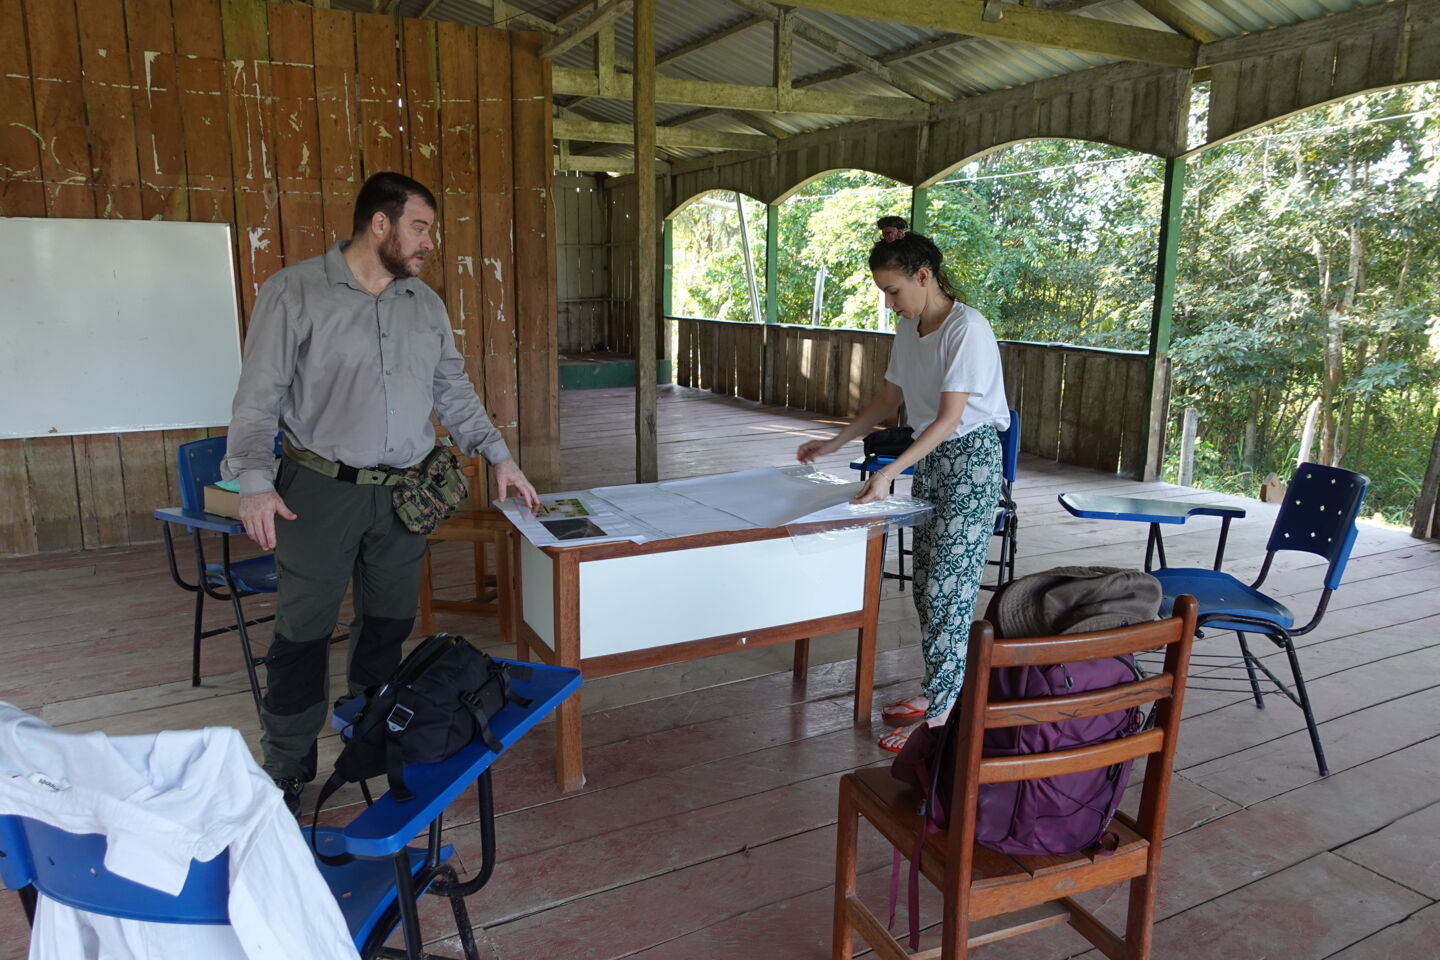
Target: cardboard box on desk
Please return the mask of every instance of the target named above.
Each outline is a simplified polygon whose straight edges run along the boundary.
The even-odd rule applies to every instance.
[[[203,503],[205,512],[235,519],[239,519],[239,494],[214,485],[206,485],[203,489]]]

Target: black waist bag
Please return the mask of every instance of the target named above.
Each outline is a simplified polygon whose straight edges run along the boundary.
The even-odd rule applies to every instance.
[[[367,692],[367,701],[351,723],[348,741],[335,762],[335,771],[322,788],[316,801],[315,822],[325,801],[345,783],[386,775],[391,796],[401,802],[413,799],[402,778],[405,765],[443,761],[477,739],[498,753],[503,747],[490,728],[490,719],[511,702],[526,707],[530,701],[511,690],[510,678],[529,676],[529,668],[495,660],[471,645],[465,638],[441,633],[427,638],[402,661],[391,680]],[[348,862],[349,857],[331,858],[320,855],[325,862]]]
[[[877,430],[865,436],[862,441],[864,455],[868,458],[873,456],[891,459],[899,457],[913,442],[913,429],[908,426]]]

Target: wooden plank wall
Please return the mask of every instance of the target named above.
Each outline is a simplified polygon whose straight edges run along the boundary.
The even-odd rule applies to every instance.
[[[635,220],[636,194],[634,177],[605,181],[603,202],[605,210],[607,257],[606,321],[605,325],[606,349],[633,356],[635,312],[632,301],[637,282],[636,269],[637,230]],[[657,357],[666,358],[670,338],[665,335],[665,324],[657,283]],[[672,209],[674,190],[669,178],[662,178],[657,184],[657,209],[667,211]],[[661,264],[661,241],[657,240],[655,253],[658,277],[663,275]],[[657,223],[657,239],[663,235]]]
[[[892,121],[866,121],[795,136],[780,142],[774,155],[732,154],[673,163],[671,196],[685,199],[707,190],[735,190],[768,203],[778,202],[813,177],[834,169],[864,169],[919,186],[934,181],[959,165],[1003,145],[1031,138],[1064,138],[1099,141],[1165,157],[1184,152],[1184,122],[1188,115],[1190,75],[1186,70],[1131,63],[1118,63],[1051,80],[979,95],[935,106],[935,119],[927,124]]]
[[[489,410],[537,487],[553,489],[559,480],[549,76],[534,35],[248,0],[87,0],[79,4],[0,0],[0,60],[0,216],[173,219],[233,223],[243,325],[260,284],[280,267],[318,254],[349,231],[353,196],[366,175],[396,168],[431,186],[441,203],[437,247],[424,276],[452,310],[459,344]],[[218,429],[0,441],[0,556],[146,542],[160,535],[151,510],[178,502],[174,449]]]
[[[1280,31],[1268,31],[1206,45],[1202,50],[1202,65],[1210,66],[1211,84],[1207,140],[1215,142],[1304,109],[1366,91],[1391,87],[1398,83],[1440,79],[1440,3],[1435,0],[1404,0],[1361,8],[1337,15],[1308,21]]]
[[[1008,402],[1020,415],[1022,451],[1049,459],[1136,477],[1143,468],[1143,427],[1147,408],[1145,353],[1005,341],[1000,344]],[[894,334],[785,324],[768,326],[753,323],[673,317],[678,345],[676,383],[759,402],[764,376],[765,339],[774,341],[775,404],[846,418],[855,417],[881,388]]]
[[[614,350],[608,319],[608,278],[607,213],[603,191],[597,184],[594,176],[569,172],[555,177],[555,200],[557,227],[556,243],[559,314],[559,349],[561,354]]]

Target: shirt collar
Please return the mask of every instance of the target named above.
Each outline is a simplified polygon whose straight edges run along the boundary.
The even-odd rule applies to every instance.
[[[331,285],[344,284],[360,292],[369,293],[357,280],[343,255],[343,251],[349,244],[350,240],[341,240],[329,249],[324,257],[324,266],[327,280]],[[414,285],[419,282],[418,278],[408,277],[394,279],[382,296],[392,295],[389,291],[402,292],[412,296],[415,294]]]

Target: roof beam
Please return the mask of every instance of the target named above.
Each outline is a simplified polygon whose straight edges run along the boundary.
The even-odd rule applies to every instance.
[[[924,121],[929,118],[929,105],[906,98],[850,95],[808,90],[780,90],[776,88],[712,82],[660,76],[656,78],[657,102],[695,106],[783,113],[798,113],[867,119],[878,118]],[[552,68],[553,94],[585,97],[606,96],[623,99],[630,96],[633,77],[625,73],[614,77],[614,89],[601,91],[599,75],[589,70],[556,66]]]
[[[560,33],[560,28],[552,22],[515,8],[506,0],[491,0],[492,26],[506,28],[511,25],[525,26],[553,36]]]
[[[593,155],[572,155],[566,156],[556,155],[554,166],[555,172],[609,173],[634,174],[635,161],[628,157],[616,157]],[[671,167],[670,163],[664,160],[657,159],[655,165],[658,174],[669,174]]]
[[[940,97],[903,73],[888,66],[842,38],[802,17],[791,15],[793,35],[820,49],[834,57],[873,76],[911,96],[929,103],[939,102]],[[771,22],[779,23],[784,10],[767,0],[730,0],[736,5]]]
[[[1100,55],[1126,60],[1193,68],[1197,62],[1199,44],[1190,37],[1041,8],[1002,3],[998,20],[986,20],[983,0],[790,0],[795,7],[922,27],[939,31]]]
[[[567,51],[613,23],[632,8],[634,0],[609,0],[588,17],[562,33],[555,36],[544,45],[539,53],[540,59],[551,59]]]
[[[1220,38],[1187,14],[1172,0],[1133,0],[1137,4],[1158,20],[1178,33],[1203,44],[1216,41]]]
[[[759,134],[733,133],[701,129],[659,126],[655,128],[656,144],[661,146],[723,150],[737,150],[766,152],[775,150],[774,138]],[[555,139],[624,144],[634,144],[634,128],[632,124],[599,122],[577,117],[562,117],[553,120],[553,131]]]

